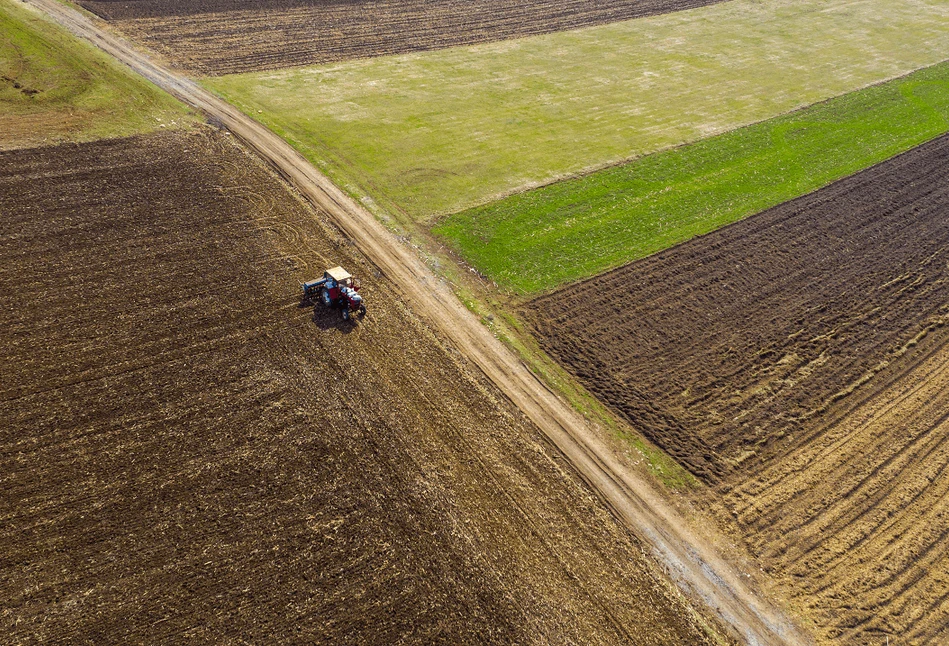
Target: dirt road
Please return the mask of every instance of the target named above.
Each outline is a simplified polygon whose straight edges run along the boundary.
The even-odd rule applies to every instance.
[[[949,573],[949,532],[946,473],[949,468],[949,228],[949,136],[943,136],[815,192],[624,267],[534,300],[527,309],[542,345],[590,389],[711,486],[702,493],[730,535],[742,538],[749,552],[803,612],[810,613],[817,637],[840,644],[878,643],[886,634],[916,643],[947,643],[949,611],[945,582]]]
[[[743,575],[724,561],[710,544],[695,533],[646,481],[622,468],[583,419],[553,394],[460,303],[450,290],[425,266],[412,248],[399,243],[372,215],[335,187],[285,141],[230,105],[217,98],[190,81],[169,73],[114,35],[103,30],[81,14],[53,0],[29,0],[70,31],[102,48],[148,79],[223,124],[270,164],[308,199],[331,216],[337,224],[400,290],[415,312],[432,322],[465,356],[476,364],[546,435],[619,517],[652,547],[657,558],[668,566],[672,576],[687,593],[703,601],[748,644],[809,644],[810,638],[776,607],[754,594],[742,579]]]
[[[811,428],[829,404],[851,392],[908,341],[943,318],[949,297],[947,193],[944,169],[949,161],[949,138],[942,137],[884,163],[725,228],[533,301],[527,309],[545,349],[584,380],[585,386],[635,424],[653,441],[710,484],[726,482],[732,473],[752,474],[757,466],[782,457],[813,437]]]
[[[706,622],[667,581],[640,541],[604,507],[538,430],[485,377],[409,310],[371,263],[321,213],[299,199],[261,160],[220,130],[202,129],[0,153],[0,491],[0,631],[6,643],[179,643],[184,635],[207,643],[318,644],[613,644],[724,646],[703,627]],[[300,302],[299,284],[332,263],[339,263],[358,274],[372,310],[358,324],[344,323],[338,311]]]

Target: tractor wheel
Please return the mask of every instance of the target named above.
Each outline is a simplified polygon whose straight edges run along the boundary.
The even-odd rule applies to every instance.
[[[366,308],[365,304],[360,304],[359,311],[359,316],[363,318],[366,314],[367,309]]]
[[[344,321],[349,321],[350,319],[350,311],[348,307],[349,306],[344,306],[342,310],[342,317]]]
[[[320,292],[320,298],[322,302],[326,307],[330,307],[332,303],[328,289],[323,288]]]

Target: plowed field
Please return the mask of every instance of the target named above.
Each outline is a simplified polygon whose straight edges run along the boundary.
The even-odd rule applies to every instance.
[[[461,2],[454,0],[336,0],[328,2],[313,0],[206,0],[198,3],[179,0],[96,1],[80,0],[80,4],[104,18],[117,22],[120,29],[159,52],[179,66],[195,72],[214,75],[281,68],[392,54],[423,51],[572,29],[713,4],[719,0],[527,0],[477,0]]]
[[[264,643],[550,643],[706,643],[692,612],[660,576],[635,539],[622,529],[511,405],[413,316],[352,246],[225,137],[198,131],[0,154],[0,550],[0,632],[15,643],[232,641]],[[337,262],[363,275],[370,312],[358,326],[341,325],[338,315],[299,304],[298,282]]]
[[[852,402],[855,406],[838,411],[816,427],[809,438],[787,456],[745,478],[714,505],[726,523],[733,523],[763,567],[780,581],[799,608],[815,617],[827,636],[845,644],[878,643],[888,634],[892,643],[949,644],[949,374],[949,335],[943,329],[918,345],[920,349],[880,376],[883,383],[873,385]]]
[[[949,306],[949,140],[943,137],[827,188],[623,268],[537,300],[528,307],[541,342],[592,391],[724,495],[711,503],[828,637],[847,643],[870,643],[888,636],[942,644],[949,634],[949,512],[945,477],[949,464],[948,386],[949,333],[944,326]]]

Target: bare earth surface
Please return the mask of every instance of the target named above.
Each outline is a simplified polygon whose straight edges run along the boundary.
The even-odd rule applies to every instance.
[[[371,0],[263,0],[206,0],[200,3],[181,0],[126,0],[110,1],[80,0],[79,4],[102,17],[114,22],[123,32],[160,53],[177,66],[196,73],[214,75],[272,69],[434,49],[541,34],[670,12],[711,4],[721,0]]]
[[[391,282],[412,308],[480,369],[500,391],[539,428],[560,453],[611,509],[614,515],[647,544],[679,586],[693,598],[701,601],[746,644],[806,644],[812,640],[770,597],[762,596],[754,573],[744,572],[722,558],[715,542],[705,533],[698,533],[646,479],[627,467],[587,422],[549,390],[464,307],[447,286],[439,281],[411,247],[398,244],[368,211],[350,199],[283,140],[247,116],[186,79],[169,72],[129,46],[126,42],[55,0],[29,0],[73,33],[89,40],[164,89],[224,125],[290,182],[310,204],[318,205]]]
[[[534,301],[528,309],[544,346],[601,398],[725,496],[709,499],[801,606],[818,621],[825,636],[847,643],[869,643],[889,635],[943,644],[949,633],[949,505],[946,500],[949,463],[947,315],[949,308],[949,137],[944,137],[817,192],[610,273]]]
[[[693,613],[632,537],[591,494],[533,426],[485,380],[409,313],[371,264],[228,138],[203,132],[145,137],[0,154],[0,366],[0,573],[0,632],[19,643],[166,641],[189,637],[274,643],[707,643]],[[338,312],[299,305],[298,282],[338,262],[364,276],[370,313],[359,325],[342,324]]]
[[[815,436],[785,458],[737,483],[716,506],[723,518],[736,524],[765,568],[780,579],[801,610],[818,618],[827,637],[844,644],[878,643],[888,635],[891,643],[942,644],[949,642],[949,432],[949,336],[944,327],[919,344],[920,349],[883,374],[885,381],[856,396],[855,407],[838,412],[816,428]]]

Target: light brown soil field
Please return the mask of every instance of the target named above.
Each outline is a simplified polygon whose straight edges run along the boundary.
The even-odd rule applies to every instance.
[[[661,577],[636,540],[620,527],[511,404],[405,309],[388,284],[355,250],[227,138],[200,131],[0,154],[0,483],[5,493],[0,504],[0,631],[17,643],[177,641],[187,638],[274,643],[708,643],[695,615]],[[357,326],[342,325],[337,314],[299,306],[297,283],[338,262],[363,276],[370,314]]]
[[[944,324],[949,308],[949,138],[944,137],[826,188],[699,239],[530,303],[528,313],[544,346],[602,399],[709,483],[719,485],[705,499],[811,619],[825,638],[849,644],[879,643],[889,634],[895,643],[944,643],[949,636],[949,509],[946,474],[949,465],[949,331]]]
[[[179,67],[203,74],[215,75],[272,69],[434,49],[541,34],[693,8],[715,3],[721,0],[608,0],[597,2],[589,0],[476,0],[461,2],[454,0],[338,0],[327,2],[312,0],[206,0],[197,3],[180,0],[154,0],[112,1],[80,0],[79,4],[102,17],[115,22],[122,31],[160,53]]]
[[[764,568],[778,579],[799,608],[819,619],[827,637],[846,644],[881,643],[888,635],[892,644],[949,644],[949,420],[949,336],[943,328],[897,366],[881,375],[883,381],[858,396],[859,405],[838,409],[814,430],[814,438],[782,459],[744,479],[713,505],[725,522],[735,524]]]

